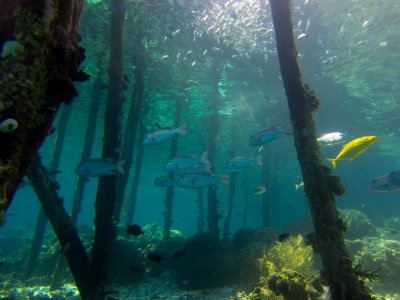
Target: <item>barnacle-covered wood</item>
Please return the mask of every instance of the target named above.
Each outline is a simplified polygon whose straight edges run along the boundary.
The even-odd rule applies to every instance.
[[[74,81],[83,81],[88,79],[88,75],[78,69],[84,58],[84,49],[78,45],[80,38],[78,31],[83,0],[43,1],[33,0],[15,1],[7,0],[2,2],[2,7],[0,11],[0,46],[9,45],[18,45],[10,54],[0,56],[0,122],[7,119],[14,119],[18,124],[18,128],[11,132],[0,132],[0,218],[10,204],[17,187],[45,138],[51,130],[53,121],[62,102],[69,104],[78,94],[72,83]]]
[[[334,299],[372,299],[368,292],[358,280],[353,268],[349,253],[345,245],[342,231],[343,223],[339,217],[334,195],[344,193],[344,188],[339,178],[330,175],[330,170],[323,166],[316,135],[315,124],[312,113],[318,106],[318,101],[315,95],[309,91],[308,87],[303,84],[299,65],[297,59],[298,55],[294,40],[290,8],[290,0],[270,0],[276,36],[281,72],[288,101],[296,148],[305,185],[305,190],[309,203],[315,228],[314,243],[322,258],[324,269],[324,274],[329,284]]]

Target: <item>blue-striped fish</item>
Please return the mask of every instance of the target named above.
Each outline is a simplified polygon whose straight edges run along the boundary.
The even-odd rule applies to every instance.
[[[284,127],[277,125],[269,128],[263,129],[251,136],[250,141],[250,146],[262,146],[267,143],[271,142],[277,139],[283,134],[291,135],[292,133],[291,128],[291,124],[289,123]]]

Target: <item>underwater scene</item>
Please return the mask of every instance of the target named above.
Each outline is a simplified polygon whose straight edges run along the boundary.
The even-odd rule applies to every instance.
[[[400,0],[127,0],[11,1],[1,0],[0,25],[0,299],[231,299],[400,299]],[[283,3],[289,4],[292,22],[280,22],[292,27],[293,35],[283,37],[295,42],[294,57],[300,67],[287,70],[278,30],[279,18],[273,8]],[[302,97],[293,96],[299,89],[289,84],[291,75],[299,79]],[[299,125],[302,98],[306,99],[306,123]]]

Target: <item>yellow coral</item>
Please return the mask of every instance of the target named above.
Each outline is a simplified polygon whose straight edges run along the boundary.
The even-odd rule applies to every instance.
[[[292,270],[300,273],[304,276],[309,278],[317,274],[317,272],[314,268],[312,259],[313,251],[311,246],[306,246],[301,235],[296,237],[292,236],[282,242],[278,242],[269,249],[262,260],[262,269],[265,270],[266,276],[274,272],[281,272],[287,270]]]

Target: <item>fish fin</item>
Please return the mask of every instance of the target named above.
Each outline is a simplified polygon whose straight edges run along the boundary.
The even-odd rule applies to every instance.
[[[205,164],[205,170],[207,173],[211,173],[211,164],[207,164],[206,166]]]
[[[336,167],[336,161],[338,160],[329,158],[327,160],[331,162],[333,166],[334,170]]]
[[[261,161],[262,155],[261,154],[257,156],[256,159],[256,164],[260,166],[263,166],[263,162]]]
[[[295,185],[295,190],[297,193],[297,189],[298,190],[300,185],[296,184]]]
[[[208,159],[208,150],[205,150],[201,155],[201,159],[202,163],[206,165],[210,165],[210,161]]]
[[[222,183],[226,185],[230,185],[230,181],[229,180],[230,174],[226,174],[224,175],[220,175],[221,184]]]
[[[261,152],[264,147],[265,146],[261,146],[258,151],[259,152]]]
[[[187,135],[186,127],[188,124],[188,122],[183,123],[182,125],[180,125],[178,129],[179,129],[179,134],[183,135]]]
[[[127,159],[123,159],[123,160],[118,161],[117,166],[117,171],[122,174],[124,174],[124,170],[123,165],[125,164],[126,160]]]
[[[292,129],[291,122],[290,122],[285,126],[284,133],[288,135],[292,135],[293,134]]]

